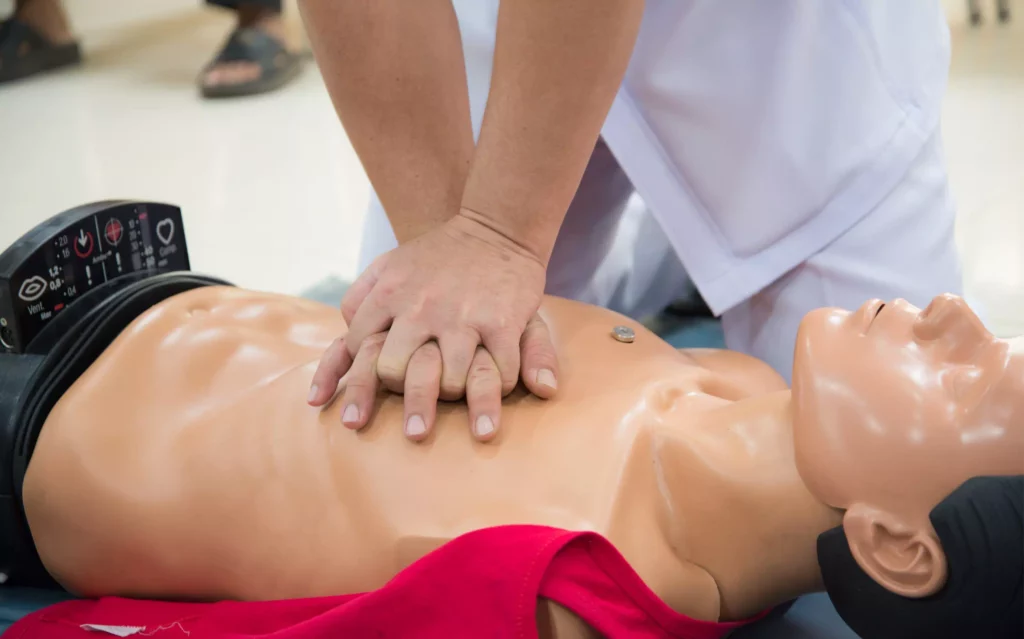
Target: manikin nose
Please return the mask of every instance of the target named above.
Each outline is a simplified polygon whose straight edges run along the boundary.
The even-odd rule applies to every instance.
[[[923,340],[940,340],[948,342],[955,351],[964,348],[971,349],[987,341],[988,331],[981,322],[966,305],[962,299],[944,295],[936,298],[919,316],[914,328],[916,335]]]

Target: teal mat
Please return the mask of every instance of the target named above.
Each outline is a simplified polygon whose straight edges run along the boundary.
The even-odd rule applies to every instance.
[[[725,349],[725,344],[720,322],[714,319],[700,318],[674,322],[663,330],[656,330],[668,343],[677,348],[708,348]],[[661,328],[655,325],[654,329]]]
[[[804,597],[785,615],[780,618],[765,620],[735,633],[729,639],[858,639],[838,616],[827,597],[821,594]],[[0,634],[4,633],[14,621],[31,612],[66,599],[69,595],[22,588],[5,588],[0,585]]]
[[[7,588],[0,586],[0,633],[5,632],[14,621],[29,613],[55,603],[71,598],[69,594],[26,588]]]

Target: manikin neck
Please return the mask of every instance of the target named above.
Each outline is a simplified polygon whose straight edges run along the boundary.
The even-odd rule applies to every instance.
[[[823,590],[816,554],[817,536],[841,524],[841,512],[822,503],[809,492],[797,471],[793,446],[793,426],[789,390],[723,405],[719,408],[689,416],[694,422],[664,432],[659,464],[668,492],[672,544],[683,560],[702,566],[718,585],[721,601],[722,621],[742,619],[806,593]]]

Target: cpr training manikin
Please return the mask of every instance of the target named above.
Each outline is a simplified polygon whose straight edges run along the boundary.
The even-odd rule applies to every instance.
[[[558,396],[545,402],[518,390],[504,402],[500,435],[487,444],[471,440],[464,403],[443,403],[428,441],[413,444],[402,434],[402,397],[386,396],[367,427],[356,434],[342,427],[339,401],[317,410],[303,402],[317,359],[344,327],[336,309],[301,299],[220,286],[204,286],[165,299],[137,317],[64,393],[47,417],[24,477],[22,506],[35,548],[48,572],[68,590],[87,597],[116,596],[180,601],[275,600],[355,594],[386,588],[471,535],[549,535],[546,530],[594,532],[586,548],[608,543],[602,565],[620,568],[587,572],[634,594],[623,599],[663,624],[685,624],[689,637],[720,637],[731,628],[799,595],[824,589],[815,546],[821,534],[841,528],[860,570],[891,593],[915,600],[935,595],[949,579],[945,552],[928,514],[971,477],[1024,474],[1024,353],[989,333],[960,297],[940,296],[922,311],[903,301],[871,301],[854,312],[825,308],[809,313],[800,325],[791,390],[766,364],[730,351],[677,351],[640,325],[604,309],[551,297],[542,306],[562,365]],[[515,636],[594,636],[616,626],[614,605],[584,604],[552,587],[518,614],[530,627]],[[506,566],[497,546],[484,545],[448,568],[487,578],[467,597],[504,584],[501,575],[487,577],[491,562],[508,570],[506,582],[528,568],[525,556]],[[620,324],[633,329],[636,338],[627,344],[611,336]],[[292,609],[292,626],[317,623]]]

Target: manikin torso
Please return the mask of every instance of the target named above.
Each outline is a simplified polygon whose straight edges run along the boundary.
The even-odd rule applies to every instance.
[[[557,398],[545,402],[517,391],[504,402],[500,437],[487,445],[472,441],[464,404],[442,404],[433,436],[426,443],[410,443],[402,433],[402,397],[384,396],[369,426],[357,434],[341,426],[339,401],[319,411],[304,402],[320,353],[344,329],[338,310],[299,299],[218,287],[180,294],[140,316],[65,394],[46,421],[25,481],[23,505],[44,565],[68,588],[80,593],[199,599],[271,599],[359,592],[377,588],[417,558],[465,531],[504,524],[529,523],[600,532],[616,546],[647,584],[674,609],[696,618],[717,620],[722,612],[719,592],[737,591],[734,616],[797,593],[758,583],[759,561],[807,561],[778,551],[778,540],[750,525],[782,507],[821,523],[796,532],[813,551],[814,536],[837,522],[807,495],[792,464],[773,463],[793,456],[792,433],[752,410],[730,410],[736,400],[760,395],[769,403],[785,386],[777,375],[757,361],[729,352],[680,353],[632,321],[599,309],[549,297],[543,310],[552,330],[562,367]],[[628,324],[638,333],[634,344],[616,342],[609,334],[617,324]]]

